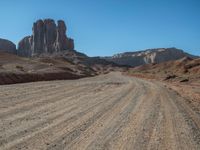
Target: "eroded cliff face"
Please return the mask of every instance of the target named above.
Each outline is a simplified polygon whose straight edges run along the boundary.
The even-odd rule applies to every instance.
[[[36,56],[41,54],[44,53],[50,53],[57,52],[65,50],[73,50],[74,48],[74,43],[73,39],[68,38],[66,34],[67,30],[67,28],[64,21],[60,20],[56,24],[54,20],[50,19],[46,19],[44,20],[39,20],[34,23],[32,28],[33,34],[24,38],[19,42],[18,49],[18,55],[28,57]]]
[[[187,53],[186,53],[182,50],[174,48],[159,48],[155,49],[150,49],[142,51],[132,52],[127,52],[119,54],[117,54],[111,57],[105,57],[104,59],[108,60],[112,62],[116,63],[120,65],[126,65],[133,66],[133,67],[142,65],[147,64],[156,63],[160,63],[168,61],[175,60],[185,57],[189,57],[193,58],[196,57],[191,55]]]

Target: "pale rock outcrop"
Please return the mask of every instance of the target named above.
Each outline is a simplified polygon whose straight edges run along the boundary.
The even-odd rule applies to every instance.
[[[149,49],[142,51],[131,52],[127,52],[119,54],[117,54],[111,57],[105,57],[103,58],[107,60],[116,63],[120,65],[126,65],[134,67],[146,64],[156,63],[160,63],[173,60],[177,60],[181,58],[187,57],[196,58],[196,56],[191,55],[187,53],[182,50],[174,48],[158,48],[156,49]]]

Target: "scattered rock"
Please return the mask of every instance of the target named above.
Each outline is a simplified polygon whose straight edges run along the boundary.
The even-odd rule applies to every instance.
[[[180,80],[180,82],[188,82],[190,80],[188,79],[184,79]]]
[[[177,77],[176,75],[167,75],[164,80],[166,80],[173,79]]]

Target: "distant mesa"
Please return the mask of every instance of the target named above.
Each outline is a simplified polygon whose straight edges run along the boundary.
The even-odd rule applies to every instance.
[[[1,39],[0,37],[0,51],[2,51],[15,54],[17,53],[16,49],[16,45],[12,42],[8,40],[4,39]]]
[[[117,54],[113,56],[103,58],[105,59],[112,62],[116,63],[120,65],[128,65],[134,67],[146,64],[160,63],[168,61],[177,60],[185,57],[196,58],[198,57],[189,54],[180,49],[174,48],[157,48],[155,49],[149,49],[141,51],[132,52],[128,52]]]
[[[45,20],[40,20],[36,21],[33,25],[32,32],[33,32],[31,36],[24,37],[19,43],[18,46],[18,55],[23,56],[30,57],[39,55],[43,53],[50,53],[57,52],[65,50],[73,50],[74,48],[74,43],[73,39],[67,37],[66,33],[67,29],[67,28],[64,21],[63,20],[59,20],[56,25],[55,20],[49,19],[43,19]]]

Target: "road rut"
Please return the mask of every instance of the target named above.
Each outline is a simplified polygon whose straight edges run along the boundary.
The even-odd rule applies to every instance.
[[[174,91],[167,88],[160,82],[152,82],[136,78],[125,76],[118,72],[113,72],[106,75],[102,75],[90,78],[86,78],[77,80],[49,81],[0,86],[0,149],[5,150],[29,149],[68,150],[85,150],[83,149],[91,150],[95,149],[102,150],[106,149],[121,150],[154,150],[158,149],[179,150],[196,150],[200,149],[200,115],[185,103],[184,99]]]

